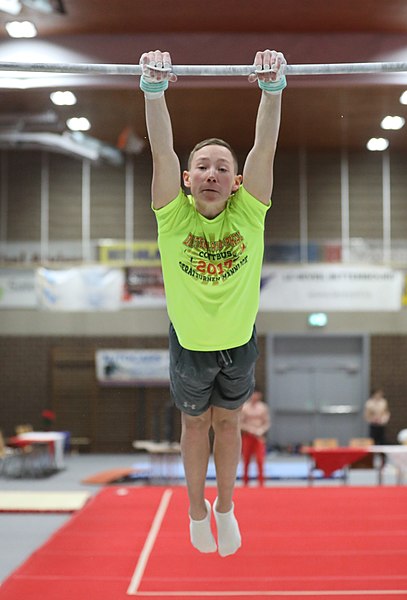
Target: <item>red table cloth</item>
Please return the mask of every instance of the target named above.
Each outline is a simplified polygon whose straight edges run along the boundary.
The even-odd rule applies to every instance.
[[[321,449],[311,448],[304,448],[303,452],[311,456],[315,463],[315,467],[322,470],[325,476],[330,476],[333,472],[356,462],[369,454],[369,450],[362,448],[348,448],[340,447],[338,448]]]

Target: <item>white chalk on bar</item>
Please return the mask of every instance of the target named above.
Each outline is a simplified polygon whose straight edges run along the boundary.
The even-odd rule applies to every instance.
[[[44,63],[0,62],[0,72],[5,71],[47,73],[81,74],[94,75],[142,75],[142,69],[141,65],[122,64]],[[370,63],[343,63],[286,65],[285,75],[327,75],[407,72],[407,62],[374,62]],[[172,70],[176,75],[183,76],[247,76],[255,71],[255,65],[173,65]]]

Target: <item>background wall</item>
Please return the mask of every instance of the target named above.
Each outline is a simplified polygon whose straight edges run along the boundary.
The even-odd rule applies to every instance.
[[[133,439],[179,436],[179,417],[169,407],[169,389],[101,388],[95,378],[94,353],[97,348],[167,348],[168,319],[164,310],[131,310],[108,313],[58,313],[8,309],[0,311],[0,428],[9,436],[19,422],[31,422],[35,428],[42,427],[41,410],[46,407],[57,410],[57,429],[69,429],[73,435],[90,437],[93,451],[130,451]],[[83,231],[82,162],[76,159],[34,151],[1,151],[2,162],[0,244],[3,265],[16,268],[39,265],[45,229],[49,260],[70,264],[82,261]],[[265,242],[299,246],[307,242],[306,259],[324,261],[342,260],[343,216],[341,168],[344,156],[334,151],[305,153],[285,150],[277,153],[272,211],[267,216]],[[331,313],[328,325],[321,334],[356,332],[371,335],[371,385],[383,387],[390,403],[392,417],[389,427],[389,440],[395,441],[397,432],[407,426],[407,383],[403,369],[407,358],[407,310],[396,313]],[[362,263],[383,263],[383,200],[382,155],[367,152],[352,152],[348,155],[350,260]],[[93,250],[103,238],[124,239],[129,227],[126,205],[126,167],[91,166],[89,229]],[[131,230],[133,240],[156,240],[156,224],[150,206],[151,161],[147,150],[140,155],[128,158],[132,162],[134,193]],[[390,158],[391,188],[391,240],[395,266],[407,266],[404,250],[407,219],[405,153],[391,153]],[[258,330],[262,353],[257,368],[258,385],[265,387],[265,336],[269,333],[307,333],[306,313],[259,313]],[[44,210],[42,174],[45,160],[47,165],[49,189],[47,206]],[[310,256],[312,242],[319,248]],[[266,259],[273,261],[273,251]]]
[[[60,260],[81,259],[85,220],[89,218],[90,242],[95,246],[103,238],[124,240],[130,231],[133,240],[156,240],[156,225],[150,202],[151,160],[148,148],[138,155],[127,157],[127,166],[131,163],[132,206],[131,215],[126,210],[126,166],[90,165],[90,207],[83,206],[83,163],[78,159],[35,151],[0,151],[2,166],[0,170],[0,262],[12,257],[18,263],[39,260],[40,246],[45,244],[48,254],[41,259]],[[273,207],[266,218],[265,243],[316,243],[323,250],[305,258],[311,260],[342,260],[341,246],[345,235],[349,234],[350,254],[345,260],[377,263],[383,260],[384,223],[383,178],[383,154],[365,151],[346,153],[345,169],[350,183],[345,190],[343,181],[344,155],[338,151],[310,152],[282,150],[276,153]],[[390,235],[394,261],[407,263],[407,212],[406,191],[407,187],[406,152],[388,152],[390,183]],[[37,245],[37,252],[27,253],[24,249],[28,243]],[[344,231],[344,208],[349,211],[348,231]],[[290,256],[285,257],[266,256],[267,260],[290,260]],[[344,207],[342,195],[345,191],[348,195],[348,206]],[[239,161],[242,169],[244,158],[242,154]],[[46,186],[46,203],[43,197]],[[338,249],[332,254],[332,246]],[[291,260],[299,260],[293,254]],[[401,245],[405,251],[400,254]]]
[[[171,408],[168,388],[132,388],[102,387],[97,383],[94,358],[96,348],[167,348],[167,336],[116,337],[28,336],[0,336],[0,363],[3,367],[0,382],[1,414],[0,423],[5,435],[12,435],[16,424],[29,422],[36,428],[42,428],[41,412],[45,407],[54,409],[57,415],[56,428],[70,431],[73,436],[90,437],[90,450],[100,452],[128,452],[132,450],[132,441],[139,439],[179,439],[179,415],[177,410]],[[388,429],[389,443],[396,443],[397,432],[407,425],[406,413],[407,383],[405,375],[405,366],[407,359],[407,337],[395,335],[377,335],[371,337],[370,376],[371,387],[382,387],[389,401],[392,416]],[[256,373],[257,385],[264,390],[266,382],[265,336],[259,335],[260,356]],[[292,441],[308,443],[310,439]],[[361,434],[367,434],[367,428]]]

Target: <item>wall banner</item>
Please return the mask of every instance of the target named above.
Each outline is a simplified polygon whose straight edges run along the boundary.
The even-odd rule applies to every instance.
[[[100,384],[111,385],[125,385],[129,386],[146,385],[169,385],[169,351],[163,349],[155,350],[110,349],[96,350],[96,375]]]
[[[94,266],[55,270],[44,268],[39,268],[36,273],[36,289],[38,304],[40,308],[51,310],[78,311],[120,310],[122,302],[124,283],[124,272],[120,269],[113,269],[103,266]]]
[[[145,267],[160,267],[161,263],[157,241],[152,241],[148,240],[129,243],[119,240],[99,240],[98,245],[98,257],[100,262],[112,266],[122,266],[130,262],[132,266]]]
[[[35,291],[35,278],[33,270],[5,269],[0,269],[0,308],[37,308],[37,301]]]
[[[278,267],[267,265],[263,266],[260,301],[260,310],[297,311],[401,311],[404,283],[404,273],[386,267],[370,266],[365,267],[321,264],[322,265],[307,265],[292,267]]]
[[[125,274],[125,286],[123,300],[123,308],[166,308],[166,303],[162,271],[160,266],[156,267],[132,267],[124,268]]]

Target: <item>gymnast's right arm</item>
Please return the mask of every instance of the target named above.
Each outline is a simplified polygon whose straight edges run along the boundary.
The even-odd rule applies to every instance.
[[[171,121],[164,94],[168,86],[168,81],[176,81],[176,76],[170,71],[171,59],[168,52],[162,52],[157,50],[142,54],[140,62],[143,68],[143,74],[139,84],[145,95],[145,109],[147,130],[153,162],[152,195],[152,202],[155,209],[161,208],[173,200],[179,193],[181,177],[180,163],[173,146],[173,137]]]

